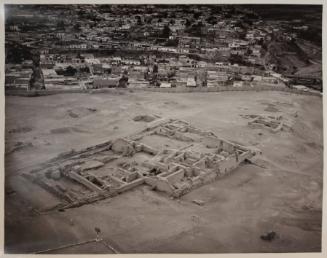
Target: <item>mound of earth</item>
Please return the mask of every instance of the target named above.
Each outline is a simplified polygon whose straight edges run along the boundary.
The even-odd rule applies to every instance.
[[[12,148],[8,148],[10,149],[5,152],[6,155],[25,149],[28,148],[33,147],[33,144],[29,142],[16,142]]]
[[[7,132],[9,133],[26,133],[32,131],[32,128],[28,127],[19,127],[12,129]]]
[[[69,117],[75,118],[84,117],[88,115],[97,111],[98,110],[94,108],[80,107],[75,107],[77,108],[67,110],[67,113]]]
[[[275,107],[276,106],[272,104],[268,104],[266,108],[264,110],[268,112],[279,112],[279,110]]]
[[[139,122],[151,122],[155,120],[156,118],[157,120],[157,117],[148,115],[137,115],[139,116],[135,116],[133,119],[134,121]]]
[[[53,134],[63,134],[75,132],[84,133],[88,131],[83,130],[73,127],[63,127],[61,128],[57,128],[50,130],[50,133]]]

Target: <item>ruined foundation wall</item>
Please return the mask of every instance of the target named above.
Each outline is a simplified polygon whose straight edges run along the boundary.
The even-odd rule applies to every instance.
[[[125,138],[121,138],[84,149],[80,151],[71,151],[55,158],[45,166],[40,166],[41,170],[35,170],[28,175],[34,179],[40,177],[44,182],[43,187],[65,200],[64,207],[74,207],[106,198],[125,192],[145,183],[157,190],[166,193],[171,196],[178,197],[204,184],[209,183],[221,177],[237,167],[244,159],[252,157],[256,153],[245,147],[220,139],[210,132],[195,129],[186,122],[178,120],[168,119],[155,124],[136,134]],[[173,139],[168,150],[163,147],[157,149],[142,143],[143,136],[150,137],[158,130],[165,133],[167,137]],[[60,174],[71,181],[64,180],[62,189],[69,188],[73,182],[80,185],[76,190],[61,191],[49,184],[53,171],[60,171]],[[50,177],[43,176],[48,170]],[[134,155],[137,153],[141,153],[149,155]],[[60,184],[60,176],[56,182]],[[190,144],[184,142],[193,141]]]

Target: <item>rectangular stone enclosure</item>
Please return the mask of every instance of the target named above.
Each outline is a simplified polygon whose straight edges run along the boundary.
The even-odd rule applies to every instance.
[[[197,129],[184,121],[172,119],[162,119],[148,124],[147,128],[142,131],[128,137],[113,140],[78,151],[64,153],[33,170],[22,175],[26,178],[39,185],[59,199],[59,204],[48,209],[63,209],[76,207],[102,199],[109,198],[144,184],[150,185],[153,190],[164,192],[173,197],[178,197],[202,185],[213,181],[228,174],[240,165],[245,159],[249,159],[256,155],[256,150],[226,141],[218,138],[214,133]]]

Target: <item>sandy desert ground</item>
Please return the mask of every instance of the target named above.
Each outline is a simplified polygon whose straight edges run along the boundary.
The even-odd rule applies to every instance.
[[[213,93],[163,93],[118,91],[114,93],[64,94],[31,98],[6,96],[5,215],[5,251],[9,253],[31,253],[95,238],[95,227],[101,228],[101,237],[121,253],[229,253],[252,252],[320,252],[321,246],[323,139],[322,98],[281,92],[235,92]],[[21,174],[65,151],[76,150],[122,136],[126,136],[146,127],[146,122],[132,120],[135,116],[143,114],[182,119],[199,128],[212,131],[219,137],[245,145],[258,147],[263,153],[253,159],[253,164],[244,164],[227,177],[192,191],[179,199],[172,199],[145,186],[110,199],[60,212],[56,211],[38,215],[37,208],[54,202],[53,197],[46,191],[24,179]],[[248,114],[281,114],[292,129],[274,133],[264,129],[252,129],[247,125],[248,120],[240,115]],[[58,250],[53,253],[111,253],[109,249],[94,243],[83,246]],[[272,242],[260,240],[261,235],[271,230],[278,234]],[[205,205],[199,206],[192,200],[201,200]]]

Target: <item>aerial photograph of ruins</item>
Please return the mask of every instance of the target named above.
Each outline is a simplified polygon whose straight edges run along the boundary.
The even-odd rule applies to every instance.
[[[39,4],[5,4],[5,91],[4,253],[9,254],[43,254],[238,253],[281,253],[322,252],[323,139],[322,62],[322,5],[257,5],[225,4],[189,5]]]

